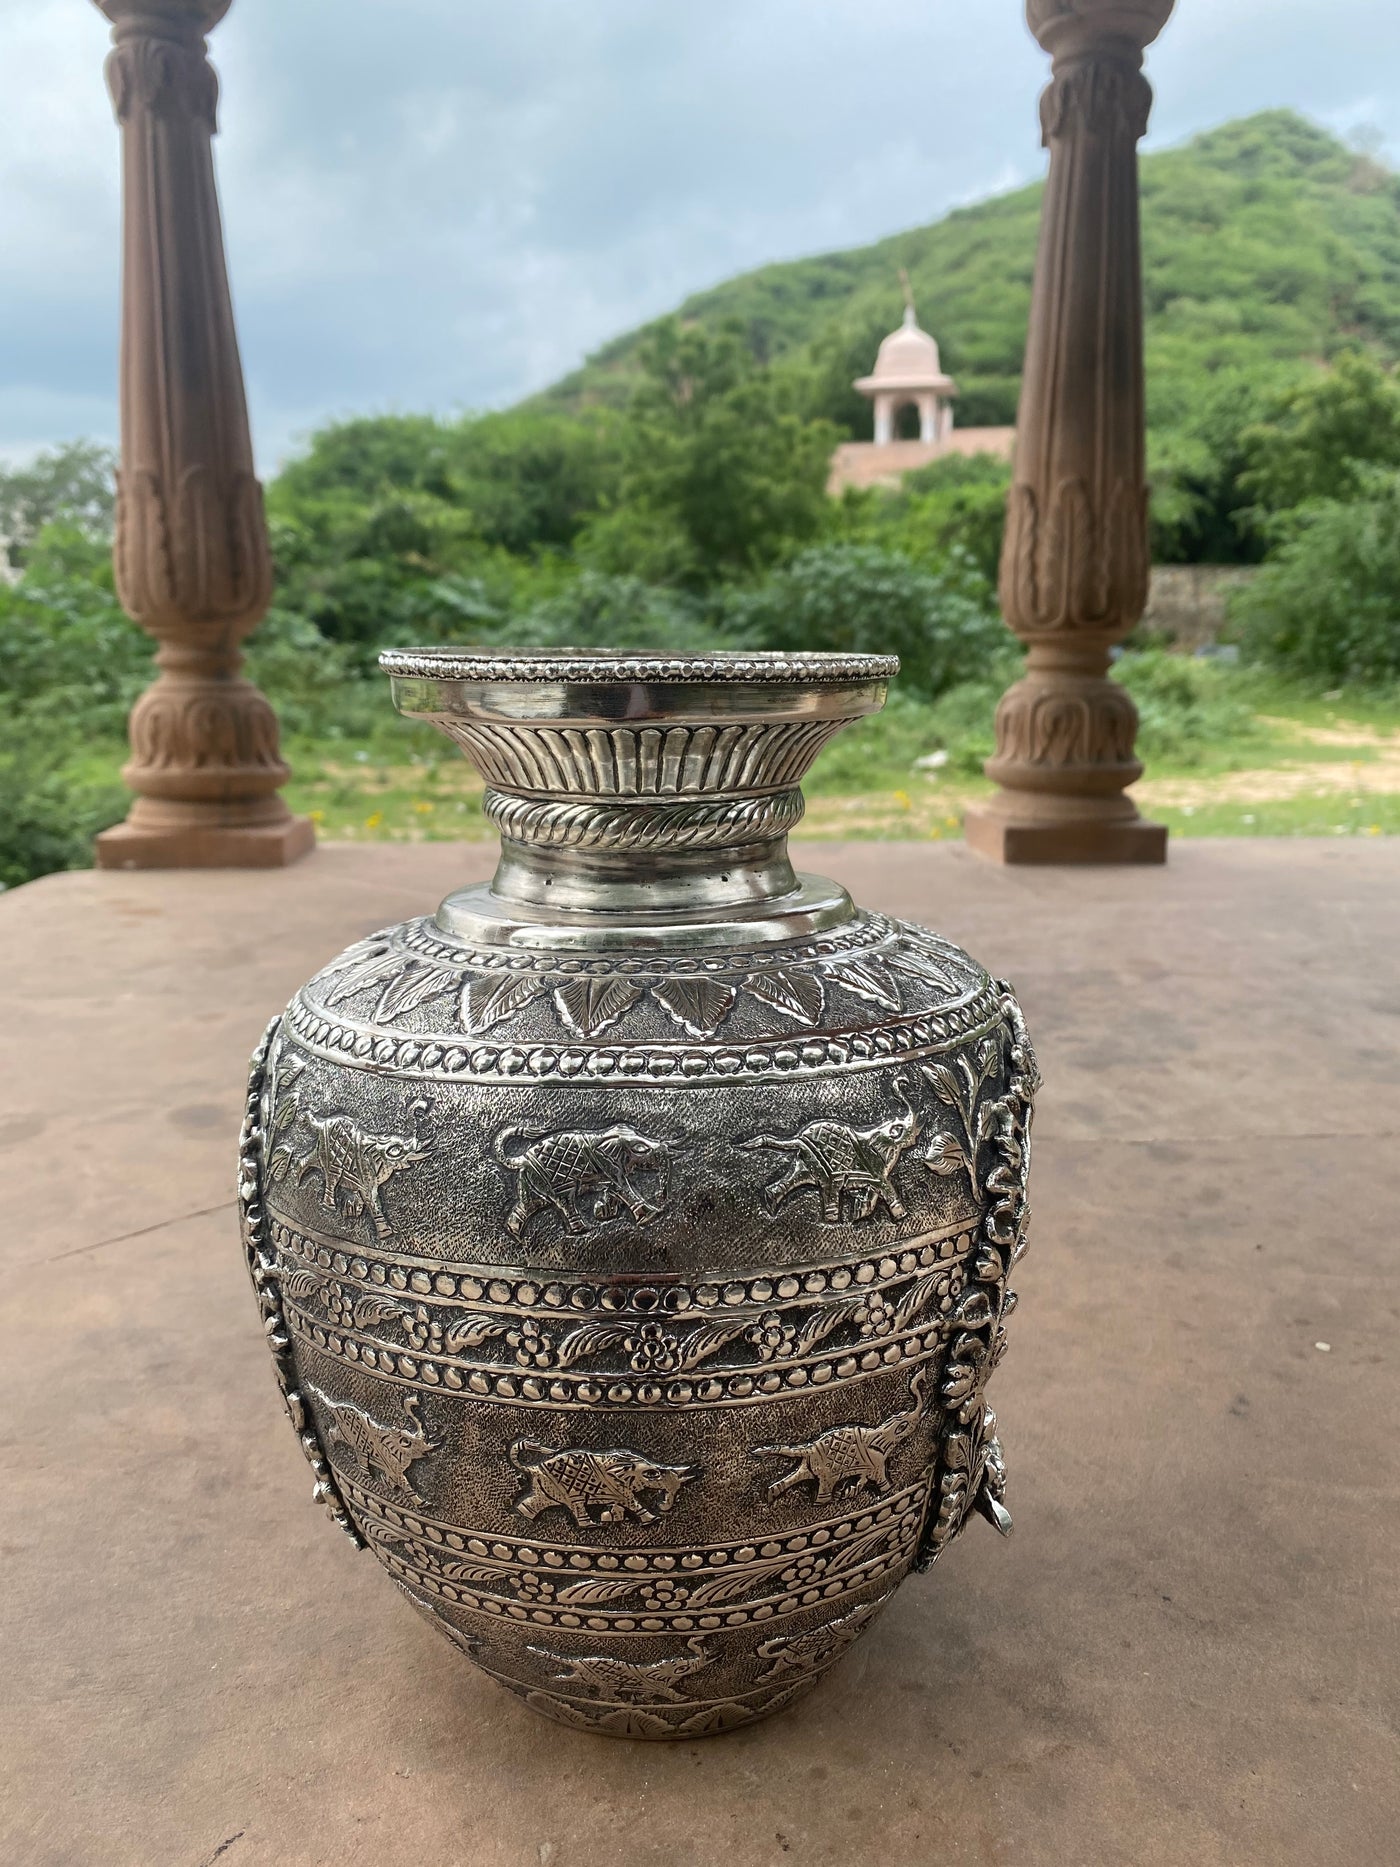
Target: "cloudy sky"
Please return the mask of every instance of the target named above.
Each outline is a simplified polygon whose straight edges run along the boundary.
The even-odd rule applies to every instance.
[[[1025,33],[1016,0],[471,0],[237,0],[212,42],[224,89],[218,163],[259,461],[268,470],[326,417],[364,410],[497,407],[551,381],[611,335],[671,306],[688,292],[768,260],[869,241],[1040,173],[1034,108],[1045,62]],[[0,0],[0,58],[8,100],[0,137],[0,455],[13,459],[65,437],[114,437],[118,149],[101,75],[107,25],[87,0]],[[1240,113],[1291,104],[1341,132],[1372,124],[1392,159],[1400,152],[1400,8],[1391,0],[1184,0],[1150,60],[1159,100],[1151,140],[1166,144]]]

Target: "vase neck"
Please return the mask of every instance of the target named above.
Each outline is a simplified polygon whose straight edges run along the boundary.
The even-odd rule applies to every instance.
[[[431,651],[390,651],[382,657],[402,712],[431,721],[458,744],[485,780],[484,812],[502,836],[502,855],[490,889],[451,898],[440,915],[443,925],[512,928],[511,939],[526,939],[531,927],[649,930],[786,927],[793,919],[839,911],[832,892],[803,888],[788,859],[787,835],[803,814],[800,780],[820,751],[844,726],[879,709],[896,663],[874,656],[721,654],[691,657],[559,654],[509,655]]]
[[[504,903],[542,913],[671,914],[753,907],[759,910],[792,894],[797,885],[787,849],[787,834],[803,815],[802,793],[794,786],[774,793],[696,794],[657,799],[594,796],[538,797],[487,789],[484,812],[500,831],[502,854],[491,891]]]

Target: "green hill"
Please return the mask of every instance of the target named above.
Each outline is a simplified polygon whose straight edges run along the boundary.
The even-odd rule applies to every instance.
[[[753,584],[808,545],[873,543],[919,564],[961,543],[984,569],[994,568],[1004,507],[1000,470],[985,463],[937,462],[894,497],[835,503],[824,495],[832,439],[869,433],[870,410],[850,389],[900,315],[899,267],[911,272],[921,313],[963,390],[958,416],[966,427],[1014,421],[1042,190],[1035,185],[865,248],[760,269],[687,300],[680,314],[614,340],[568,380],[517,408],[449,420],[431,415],[366,417],[325,427],[268,489],[285,604],[361,655],[386,641],[421,639],[425,628],[485,630],[529,612],[543,631],[563,629],[562,611],[536,612],[539,602],[593,602],[599,593],[579,572],[626,580],[632,605],[641,586],[694,593]],[[1391,362],[1400,356],[1400,180],[1291,112],[1270,112],[1211,132],[1143,162],[1154,547],[1160,562],[1255,562],[1267,544],[1249,477],[1251,425],[1277,418],[1280,392],[1348,348]],[[653,622],[608,611],[599,619],[569,613],[573,640],[644,634]]]
[[[1263,374],[1360,346],[1392,362],[1400,353],[1400,178],[1291,111],[1278,110],[1236,121],[1142,161],[1150,425],[1161,441],[1190,432],[1213,377]],[[922,321],[940,340],[945,364],[960,382],[959,420],[970,426],[1014,421],[1042,189],[1038,183],[862,248],[766,266],[691,297],[679,309],[681,317],[703,323],[738,320],[759,357],[801,372],[808,409],[864,435],[869,409],[849,388],[850,380],[868,369],[879,339],[896,324],[901,306],[897,270],[909,269]],[[628,393],[641,330],[611,341],[543,398],[557,405],[620,400]]]

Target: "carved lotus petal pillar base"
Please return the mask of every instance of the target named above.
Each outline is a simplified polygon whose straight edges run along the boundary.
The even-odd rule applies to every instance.
[[[1027,675],[1004,694],[997,712],[997,755],[986,763],[987,774],[1001,787],[996,795],[966,812],[965,837],[974,852],[1005,864],[1160,864],[1167,859],[1167,829],[1142,818],[1126,789],[1141,776],[1143,767],[1133,752],[1139,717],[1129,692],[1098,670],[1106,657],[1036,644],[1032,648]]]
[[[363,940],[325,967],[272,1025],[254,1061],[240,1168],[245,1246],[280,1384],[324,1504],[458,1649],[540,1712],[578,1729],[628,1737],[686,1738],[730,1729],[791,1704],[872,1624],[906,1574],[935,1560],[975,1509],[1005,1531],[1005,1466],[986,1392],[1014,1299],[1007,1282],[1024,1240],[1034,1057],[1011,991],[936,934],[857,909],[839,887],[793,874],[785,850],[806,767],[840,726],[879,707],[894,663],[871,657],[508,657],[388,655],[400,708],[441,724],[485,773],[504,848],[495,882],[451,896],[438,912]]]

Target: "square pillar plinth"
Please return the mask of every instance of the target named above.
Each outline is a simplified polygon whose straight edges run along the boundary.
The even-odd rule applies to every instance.
[[[315,845],[315,829],[309,818],[290,816],[276,823],[250,826],[209,826],[149,829],[122,822],[95,838],[95,863],[102,870],[193,869],[266,869],[290,865],[311,852]]]
[[[1017,823],[984,808],[972,808],[965,813],[965,836],[968,847],[983,858],[1007,865],[1162,865],[1167,861],[1168,832],[1166,826],[1140,819],[1114,823],[1087,821]]]

